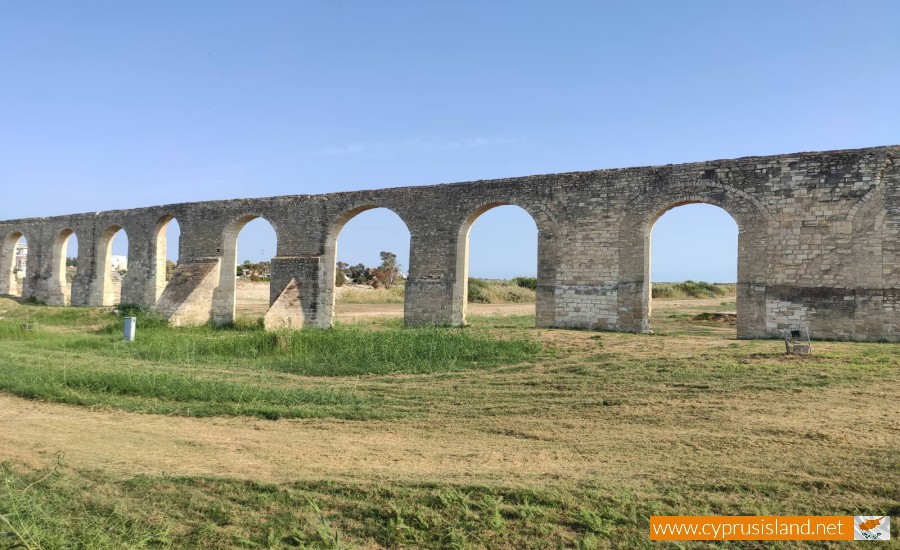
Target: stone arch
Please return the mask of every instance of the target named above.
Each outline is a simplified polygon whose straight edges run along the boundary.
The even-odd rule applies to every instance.
[[[503,206],[515,206],[528,214],[537,228],[538,232],[537,270],[536,317],[539,326],[542,315],[552,314],[552,304],[546,299],[548,295],[543,289],[552,288],[551,274],[545,269],[541,270],[541,255],[547,251],[543,250],[542,227],[547,224],[541,222],[545,217],[514,201],[506,200],[492,200],[482,203],[471,210],[458,226],[456,234],[456,271],[452,289],[453,319],[453,324],[462,325],[466,324],[466,314],[468,298],[469,246],[469,237],[472,227],[479,217],[492,209]],[[545,268],[548,262],[544,262]]]
[[[114,224],[106,227],[100,234],[95,251],[96,264],[96,270],[94,274],[94,298],[91,302],[105,306],[112,306],[121,301],[123,288],[125,287],[124,280],[128,275],[121,276],[113,273],[113,242],[120,232],[128,239],[128,233],[122,225]],[[129,249],[132,243],[129,238]],[[126,253],[126,257],[131,256]]]
[[[621,230],[620,263],[620,282],[617,286],[621,328],[642,332],[648,332],[651,307],[650,284],[650,237],[654,223],[668,211],[679,206],[700,203],[716,206],[728,213],[738,226],[738,254],[737,283],[738,337],[762,336],[765,332],[765,300],[763,283],[766,277],[766,263],[765,255],[770,214],[766,206],[745,192],[728,185],[717,182],[694,182],[689,184],[675,185],[642,194],[629,203]]]
[[[664,317],[655,314],[657,284],[667,281],[676,283],[690,280],[713,283],[737,283],[738,236],[739,226],[733,216],[719,206],[701,202],[692,203],[675,205],[649,223],[647,274],[646,280],[648,305],[647,313],[652,329],[656,330],[664,321]],[[734,337],[736,326],[732,323],[730,327],[730,337]]]
[[[850,228],[855,228],[858,222],[858,216],[860,211],[862,211],[872,204],[883,203],[884,196],[884,188],[879,181],[871,188],[851,206],[847,213],[845,218],[846,222]]]
[[[647,190],[629,202],[627,211],[633,214],[634,208],[643,205],[651,206],[642,208],[647,221],[655,217],[654,221],[670,209],[686,204],[697,203],[705,203],[720,207],[736,219],[746,210],[754,211],[765,218],[771,217],[769,208],[755,197],[744,191],[730,185],[715,181],[699,181],[671,185],[661,190]],[[670,206],[666,207],[667,202]]]
[[[152,255],[153,261],[151,265],[151,280],[153,281],[154,293],[152,303],[155,304],[167,286],[167,264],[169,245],[166,232],[170,223],[175,222],[181,227],[181,223],[179,222],[174,214],[168,213],[158,219],[155,226],[152,244],[153,250]]]
[[[331,326],[333,322],[335,299],[335,283],[337,256],[337,243],[342,230],[350,221],[363,212],[382,208],[391,212],[399,218],[409,231],[410,225],[401,213],[392,207],[372,202],[362,202],[345,209],[328,224],[323,245],[322,268],[323,280],[319,281],[322,292],[322,298],[321,302],[324,309],[321,313],[322,319],[320,326]]]
[[[18,243],[23,239],[28,240],[23,231],[15,230],[8,233],[0,244],[0,270],[2,270],[2,276],[0,276],[0,295],[22,296],[24,289],[20,288],[17,276],[16,263],[17,263],[16,250]]]
[[[52,305],[70,305],[72,288],[75,284],[70,285],[67,280],[67,256],[68,244],[71,237],[76,236],[76,232],[68,226],[58,232],[54,239],[51,260],[51,277],[49,289],[49,303]]]
[[[118,298],[112,273],[112,251],[114,238],[121,232],[127,237],[127,232],[121,224],[111,224],[102,231],[98,240],[95,253],[96,265],[95,281],[96,293],[94,303],[105,306],[115,305],[117,301],[121,301],[121,289],[125,287],[122,281],[118,282],[119,290]]]
[[[857,215],[862,208],[873,199],[880,195],[883,201],[883,194],[884,188],[883,184],[885,171],[889,169],[893,166],[893,159],[889,154],[885,159],[884,164],[873,174],[873,185],[852,205],[845,218],[851,228],[855,224]]]
[[[221,259],[218,285],[215,293],[212,312],[212,322],[216,325],[224,325],[234,322],[235,317],[236,295],[237,241],[239,236],[244,227],[250,222],[257,219],[263,220],[272,227],[276,237],[276,250],[272,257],[276,255],[280,235],[278,226],[267,217],[258,213],[249,213],[235,218],[225,226],[222,232],[221,245]],[[273,300],[270,284],[270,305]]]
[[[884,284],[884,272],[882,262],[874,262],[870,259],[883,257],[885,229],[885,223],[887,212],[883,186],[879,185],[869,191],[855,203],[838,229],[846,240],[835,240],[841,247],[841,251],[850,256],[843,261],[850,265],[856,265],[855,269],[844,277],[841,282],[849,287],[860,286],[871,288],[882,288]]]
[[[339,214],[325,224],[327,229],[325,233],[324,246],[324,252],[327,256],[329,246],[333,246],[337,241],[342,230],[347,223],[361,213],[367,211],[382,208],[389,211],[394,214],[409,228],[410,224],[403,212],[397,209],[392,206],[371,201],[364,201],[358,203],[352,204],[347,207],[342,209]]]

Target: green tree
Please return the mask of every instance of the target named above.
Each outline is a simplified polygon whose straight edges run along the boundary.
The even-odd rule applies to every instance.
[[[518,286],[523,288],[527,288],[532,290],[536,290],[537,281],[537,277],[530,277],[520,276],[512,279],[512,282]]]
[[[241,264],[236,267],[236,276],[241,276],[248,273],[252,270],[253,264],[250,260],[246,260]]]
[[[176,262],[167,259],[165,265],[165,280],[169,282],[173,276],[177,267]]]
[[[397,263],[397,255],[388,251],[381,251],[380,255],[382,262],[374,271],[374,278],[388,290],[400,280],[400,264]]]
[[[357,284],[366,284],[371,280],[372,276],[371,269],[366,267],[364,264],[360,263],[356,265],[348,267],[348,274],[350,279]]]

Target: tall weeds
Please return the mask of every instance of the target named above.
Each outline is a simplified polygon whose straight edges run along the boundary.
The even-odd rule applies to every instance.
[[[652,297],[658,299],[681,299],[722,297],[734,296],[736,292],[736,285],[732,283],[709,283],[701,281],[697,282],[690,280],[677,283],[652,283]]]

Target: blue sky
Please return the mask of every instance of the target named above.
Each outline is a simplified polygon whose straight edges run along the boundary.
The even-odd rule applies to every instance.
[[[30,2],[14,0],[0,4],[0,219],[145,206],[175,202],[414,185],[567,171],[696,161],[743,156],[900,143],[900,1],[615,2],[173,2]],[[695,207],[665,215],[654,231],[653,279],[734,279],[734,223],[711,208]],[[534,272],[534,226],[528,217],[512,208],[490,212],[473,227],[471,267],[475,276],[503,277]],[[403,264],[409,237],[390,215],[372,211],[350,222],[341,238],[339,255],[344,261],[374,263],[381,249],[397,250]],[[241,259],[274,249],[263,231],[249,227],[240,240]],[[685,253],[708,251],[699,261]]]

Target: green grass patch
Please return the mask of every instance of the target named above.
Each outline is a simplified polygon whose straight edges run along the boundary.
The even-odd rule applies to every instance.
[[[143,476],[120,480],[98,472],[73,471],[66,468],[24,473],[5,463],[0,469],[3,480],[2,511],[9,540],[26,548],[271,548],[341,549],[378,547],[438,549],[657,548],[649,538],[649,515],[777,515],[781,513],[853,515],[874,509],[897,515],[897,489],[877,490],[877,481],[858,487],[845,487],[838,496],[828,489],[812,490],[804,480],[700,483],[650,483],[639,493],[621,486],[560,484],[538,487],[513,487],[480,485],[368,483],[313,481],[275,484],[219,478]],[[747,541],[741,548],[770,548],[770,543]],[[806,542],[784,542],[782,548],[809,547]],[[706,548],[708,544],[687,542],[683,547]]]
[[[532,331],[535,326],[535,314],[526,314],[524,315],[466,315],[467,323],[472,327],[478,329],[495,329],[504,330],[517,329],[521,331]]]
[[[27,330],[19,319],[0,320],[0,390],[24,397],[87,406],[113,407],[131,411],[192,416],[237,415],[271,418],[307,418],[328,417],[350,419],[384,418],[409,413],[409,407],[397,406],[385,410],[386,395],[359,391],[350,384],[333,382],[345,378],[438,374],[531,362],[541,353],[541,344],[527,337],[495,338],[485,328],[403,328],[398,320],[386,320],[379,326],[339,326],[330,330],[309,330],[294,332],[265,332],[256,323],[219,329],[207,326],[172,328],[152,313],[122,307],[121,313],[139,317],[136,342],[121,341],[121,316],[111,313],[85,315],[85,310],[67,327],[51,314],[71,309],[42,307],[45,324],[36,324]],[[41,317],[26,310],[20,318]]]
[[[348,376],[402,373],[418,374],[440,372],[524,361],[533,357],[540,351],[539,343],[525,339],[499,340],[480,333],[460,329],[432,328],[398,329],[378,331],[342,326],[329,330],[310,330],[295,332],[267,332],[260,330],[219,330],[210,328],[174,329],[145,329],[135,343],[114,345],[115,353],[155,362],[198,363],[237,363],[309,376]]]
[[[4,482],[4,517],[13,542],[32,548],[210,548],[315,548],[336,549],[365,547],[410,548],[530,548],[595,547],[600,540],[639,541],[647,520],[634,505],[634,497],[622,491],[610,492],[589,487],[564,487],[553,489],[442,485],[384,485],[333,482],[261,483],[216,478],[139,476],[129,480],[117,480],[97,472],[77,472],[65,469],[24,473],[7,464],[0,466]]]
[[[111,308],[49,307],[19,299],[3,298],[0,302],[0,322],[13,322],[23,324],[27,323],[40,325],[57,326],[81,326],[108,319]]]
[[[330,417],[354,419],[379,417],[375,399],[362,397],[350,388],[337,388],[321,385],[313,388],[255,384],[250,380],[231,381],[157,369],[123,369],[114,364],[72,367],[30,365],[26,368],[3,361],[0,365],[0,386],[3,390],[23,397],[88,406],[106,406],[141,412],[195,416],[233,415],[254,416],[271,419]]]

